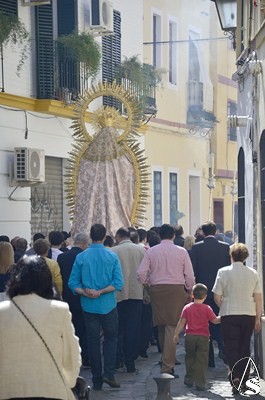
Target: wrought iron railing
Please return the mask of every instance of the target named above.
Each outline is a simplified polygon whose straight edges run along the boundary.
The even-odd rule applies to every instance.
[[[85,67],[85,63],[76,61],[69,50],[65,49],[63,45],[53,40],[36,40],[36,97],[40,99],[54,99],[62,101],[69,104],[76,100],[79,95],[83,95],[86,89],[90,88],[90,80]],[[156,106],[156,86],[151,84],[140,84],[125,78],[119,78],[119,83],[122,83],[124,87],[133,93],[143,105],[143,114],[155,115],[157,111]],[[4,92],[4,57],[0,50],[0,90]],[[121,107],[120,102],[115,102],[109,105],[117,106],[117,109]],[[115,73],[112,78],[115,79]]]
[[[49,40],[37,42],[37,97],[44,99],[58,99],[68,103],[74,101],[78,96],[83,94],[85,90],[89,88],[89,77],[86,71],[85,63],[77,61],[72,57],[71,52],[63,47],[63,45],[55,41],[50,41]]]
[[[147,84],[139,85],[138,83],[122,77],[121,82],[125,89],[131,90],[129,91],[134,94],[138,100],[142,105],[143,109],[143,114],[156,114],[157,111],[156,106],[156,89],[155,85]]]

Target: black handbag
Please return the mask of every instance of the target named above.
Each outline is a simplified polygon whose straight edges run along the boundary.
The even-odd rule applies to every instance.
[[[77,400],[89,400],[89,396],[90,388],[87,384],[86,380],[83,377],[79,376],[78,375],[76,385],[73,389],[73,392]]]

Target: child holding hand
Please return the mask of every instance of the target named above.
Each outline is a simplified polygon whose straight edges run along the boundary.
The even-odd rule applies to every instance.
[[[203,304],[207,296],[208,288],[204,285],[199,283],[193,286],[192,292],[193,302],[184,306],[181,316],[175,331],[174,338],[175,343],[179,343],[179,335],[185,326],[185,354],[186,374],[184,380],[184,384],[191,388],[195,382],[197,390],[201,391],[205,390],[206,377],[206,373],[208,365],[209,341],[210,334],[209,329],[209,322],[216,324],[220,323],[220,317],[217,317],[209,305]]]

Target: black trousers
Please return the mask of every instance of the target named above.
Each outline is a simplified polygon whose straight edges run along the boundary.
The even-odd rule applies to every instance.
[[[142,309],[141,328],[140,347],[139,352],[144,354],[147,350],[149,346],[150,338],[152,334],[152,327],[153,329],[152,320],[152,311],[151,304],[146,304],[142,303]]]
[[[84,365],[88,365],[89,363],[88,346],[88,342],[85,324],[84,317],[84,315],[81,309],[73,309],[69,308],[72,314],[72,322],[74,326],[75,330],[75,334],[78,336],[80,343],[81,350],[82,362]]]
[[[209,352],[209,356],[208,365],[212,367],[215,366],[214,353],[213,344],[213,340],[217,341],[219,351],[223,351],[223,340],[221,332],[221,328],[219,324],[214,324],[210,323],[209,325],[210,335]],[[207,297],[206,301],[204,303],[210,306],[213,310],[216,315],[220,314],[219,313],[219,308],[216,304],[212,298]]]
[[[221,327],[222,335],[224,343],[224,348],[227,359],[228,365],[232,373],[232,379],[237,378],[241,380],[245,372],[245,374],[243,381],[246,381],[248,378],[249,371],[245,371],[246,366],[248,361],[248,357],[250,357],[250,343],[254,328],[255,324],[255,316],[241,315],[230,315],[226,316],[221,316]]]
[[[118,336],[117,357],[117,361],[124,361],[126,367],[134,367],[134,362],[137,358],[139,353],[140,343],[141,326],[142,308],[142,300],[130,299],[119,302],[117,305],[118,315]]]

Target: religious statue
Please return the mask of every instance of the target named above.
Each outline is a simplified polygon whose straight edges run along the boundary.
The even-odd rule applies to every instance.
[[[148,188],[148,176],[146,159],[143,155],[144,150],[140,149],[137,138],[142,118],[142,111],[136,99],[127,90],[115,83],[106,83],[97,85],[86,91],[85,95],[78,100],[76,104],[74,121],[72,127],[74,131],[74,144],[70,155],[66,186],[68,202],[72,218],[72,227],[71,234],[74,235],[79,232],[89,233],[91,226],[95,223],[100,223],[106,226],[108,234],[114,236],[116,231],[120,227],[137,226],[143,222]],[[92,113],[89,123],[85,123],[91,102],[101,96],[111,96],[119,101],[120,107],[124,111],[123,116],[120,110],[113,107],[105,106],[101,107]],[[88,125],[92,130],[88,133]]]

